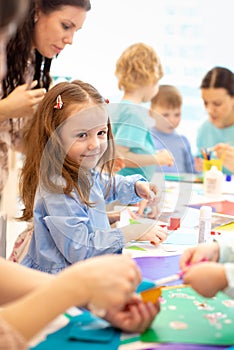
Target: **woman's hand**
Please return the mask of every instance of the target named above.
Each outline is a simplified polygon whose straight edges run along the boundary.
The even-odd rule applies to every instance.
[[[30,89],[28,89],[28,84],[24,84],[15,88],[5,99],[1,100],[1,105],[0,113],[5,116],[5,119],[14,118],[28,117],[33,115],[37,106],[41,101],[44,97],[46,90],[43,88],[33,90],[32,91],[33,87],[37,85],[37,81],[35,81],[30,85]]]
[[[234,147],[228,144],[223,143],[219,143],[213,148],[214,154],[215,152],[216,157],[222,160],[224,166],[232,172],[234,172]]]

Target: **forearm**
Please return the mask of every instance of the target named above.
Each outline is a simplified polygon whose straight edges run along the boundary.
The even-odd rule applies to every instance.
[[[54,279],[54,276],[47,274],[31,269],[26,268],[22,266],[4,259],[0,259],[0,304],[4,304],[8,302],[16,299],[30,292],[39,286],[46,284],[52,279]]]
[[[124,159],[124,163],[126,167],[138,168],[142,166],[146,166],[155,165],[157,164],[156,154],[139,154],[128,151],[129,152],[122,153],[122,155]]]
[[[7,120],[13,117],[12,112],[11,106],[9,104],[7,98],[3,98],[5,99],[0,100],[0,122]]]
[[[87,301],[84,291],[82,280],[79,287],[76,291],[76,298],[74,297],[74,293],[71,281],[67,283],[67,281],[62,278],[56,278],[45,286],[14,302],[5,306],[0,312],[1,317],[16,330],[27,340],[31,339],[35,335],[50,322],[72,305],[77,305],[77,300],[79,300],[79,305],[85,305]]]
[[[149,231],[152,226],[152,224],[145,223],[147,224],[140,224],[128,225],[121,228],[122,231],[124,235],[125,239],[126,242],[130,242],[132,240],[137,240],[142,236],[148,231]]]

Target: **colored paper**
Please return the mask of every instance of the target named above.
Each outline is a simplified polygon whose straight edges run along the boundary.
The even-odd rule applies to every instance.
[[[154,303],[152,304],[156,304],[156,303],[161,295],[162,295],[162,288],[160,287],[154,287],[156,288],[151,288],[147,290],[141,292],[140,294],[142,299],[145,303],[150,302]]]
[[[154,280],[177,273],[180,269],[179,265],[180,257],[182,255],[173,255],[171,256],[154,256],[140,257],[134,258],[141,271],[142,276],[144,279],[142,283],[139,287],[143,290],[150,288],[154,285],[150,280]],[[177,285],[181,283],[181,280],[168,283],[165,285]]]
[[[53,349],[60,350],[74,350],[78,349],[93,350],[117,350],[119,346],[120,342],[120,331],[111,326],[108,322],[97,317],[86,311],[82,314],[78,316],[72,318],[68,325],[67,325],[58,331],[48,335],[45,341],[41,342],[40,344],[35,347],[31,348],[31,350],[49,350]]]
[[[234,344],[234,334],[233,330],[234,324],[234,300],[230,300],[226,295],[220,292],[213,298],[205,298],[201,296],[189,287],[184,288],[162,289],[163,300],[161,306],[161,311],[155,319],[150,329],[141,335],[141,340],[147,342],[172,342],[209,345],[230,345]]]
[[[226,200],[222,201],[218,201],[202,203],[194,204],[187,205],[192,208],[200,209],[200,207],[206,205],[206,206],[210,206],[212,207],[212,211],[219,214],[230,215],[234,216],[234,202],[228,201],[229,200]]]
[[[216,231],[217,230],[221,229],[219,230],[230,231],[234,231],[234,222],[231,222],[231,223],[224,225],[222,225],[218,227],[216,227]]]
[[[133,245],[129,245],[131,246],[126,246],[125,249],[136,250],[143,251],[147,251],[147,250],[139,246]]]

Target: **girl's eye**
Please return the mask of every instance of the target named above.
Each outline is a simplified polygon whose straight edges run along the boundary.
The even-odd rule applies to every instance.
[[[76,135],[76,139],[77,138],[81,139],[87,137],[87,134],[85,133],[80,133]]]

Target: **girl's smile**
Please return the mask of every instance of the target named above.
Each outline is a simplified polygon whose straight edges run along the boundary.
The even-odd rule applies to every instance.
[[[91,169],[97,166],[97,165],[107,148],[108,116],[106,111],[103,107],[97,106],[92,106],[87,109],[78,112],[72,116],[66,119],[65,123],[61,126],[61,139],[67,155],[75,162],[84,168]]]

